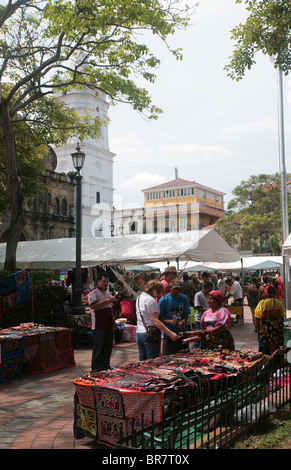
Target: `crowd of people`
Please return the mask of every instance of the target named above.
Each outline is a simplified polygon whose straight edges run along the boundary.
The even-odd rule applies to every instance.
[[[139,285],[139,294],[135,302],[131,299],[120,300],[126,307],[119,315],[125,317],[128,321],[137,325],[136,334],[139,361],[176,353],[184,348],[217,349],[221,348],[234,350],[234,341],[230,330],[231,320],[229,305],[243,305],[244,292],[239,278],[233,276],[226,278],[222,272],[202,272],[201,276],[184,274],[183,279],[179,280],[179,274],[175,266],[167,266],[159,279],[152,279]],[[254,326],[258,332],[258,340],[259,350],[265,354],[271,354],[283,344],[283,322],[285,314],[282,301],[283,290],[279,279],[264,277],[261,282],[253,276],[246,290],[248,304],[252,310]],[[91,312],[93,336],[92,361],[92,371],[99,371],[110,368],[110,359],[113,341],[113,329],[117,326],[113,310],[115,298],[108,291],[109,277],[106,272],[100,272],[97,281],[97,286],[88,295],[88,301]],[[193,308],[195,313],[195,323],[188,322]],[[159,331],[154,340],[150,336],[150,330]]]

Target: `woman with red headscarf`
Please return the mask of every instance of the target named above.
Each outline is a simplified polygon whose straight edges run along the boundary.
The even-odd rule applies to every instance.
[[[231,333],[229,330],[231,323],[231,318],[229,310],[222,306],[224,299],[222,292],[218,290],[212,290],[208,296],[208,302],[209,308],[203,314],[200,322],[201,330],[198,330],[190,332],[186,332],[187,336],[195,336],[202,340],[202,348],[213,349],[218,349],[219,345],[226,349],[234,350],[234,341]],[[195,338],[191,338],[184,341],[190,341]],[[196,337],[194,341],[198,341]]]
[[[284,339],[284,333],[283,324],[285,315],[285,311],[282,302],[275,298],[276,294],[276,290],[274,286],[266,286],[264,290],[264,299],[260,301],[255,310],[255,326],[259,332],[259,351],[265,354],[271,355],[281,346],[283,345]]]

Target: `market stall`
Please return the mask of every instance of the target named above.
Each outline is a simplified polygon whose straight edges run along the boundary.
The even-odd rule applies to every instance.
[[[262,364],[267,360],[261,355],[252,356],[241,352],[226,352],[193,350],[190,352],[184,351],[172,356],[164,356],[154,359],[130,364],[111,370],[85,374],[74,381],[75,387],[74,435],[76,439],[88,436],[113,448],[120,437],[120,432],[127,436],[133,429],[138,430],[143,426],[150,425],[151,421],[158,422],[172,411],[173,403],[182,397],[188,401],[190,396],[195,401],[193,390],[199,390],[203,388],[211,396],[214,392],[216,382],[231,376],[234,380],[241,372],[250,371],[255,365]]]
[[[27,373],[30,374],[54,371],[62,368],[75,366],[74,354],[72,350],[70,333],[69,329],[61,327],[48,327],[31,323],[27,323],[16,327],[0,330],[0,382],[17,377],[21,376],[24,368]]]

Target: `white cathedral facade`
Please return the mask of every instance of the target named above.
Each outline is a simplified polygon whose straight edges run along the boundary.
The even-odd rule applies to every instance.
[[[112,234],[114,221],[112,220],[113,208],[113,163],[115,154],[110,151],[109,146],[108,127],[106,123],[108,119],[108,111],[109,105],[104,94],[98,94],[91,90],[74,90],[67,93],[62,93],[56,94],[57,98],[64,102],[68,106],[75,109],[79,115],[90,112],[93,117],[97,116],[105,122],[101,128],[98,138],[94,139],[87,139],[79,143],[81,150],[86,155],[84,165],[81,171],[82,178],[82,238],[110,237]],[[63,173],[67,173],[71,171],[75,171],[72,160],[71,154],[75,152],[78,143],[77,138],[71,138],[64,147],[54,148],[58,160],[56,172]]]

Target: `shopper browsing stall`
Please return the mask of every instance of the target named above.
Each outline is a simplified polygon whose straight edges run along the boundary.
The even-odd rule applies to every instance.
[[[181,293],[182,291],[181,282],[177,280],[172,280],[170,283],[170,293],[160,299],[159,303],[160,313],[159,318],[171,331],[177,334],[187,331],[187,321],[190,314],[190,306],[186,295]],[[174,342],[168,334],[163,334],[163,355],[173,354],[184,348],[181,337],[179,341]]]
[[[176,333],[167,328],[158,318],[159,308],[156,299],[163,291],[163,286],[161,282],[157,280],[149,280],[144,287],[144,292],[137,298],[136,303],[137,328],[136,333],[136,339],[139,355],[139,361],[142,361],[146,359],[153,359],[160,356],[160,352],[161,336],[160,332],[164,332],[170,337],[173,342],[177,341],[179,337]],[[158,330],[158,340],[154,342],[147,340],[147,333],[146,329],[150,326],[151,327],[155,326]]]

